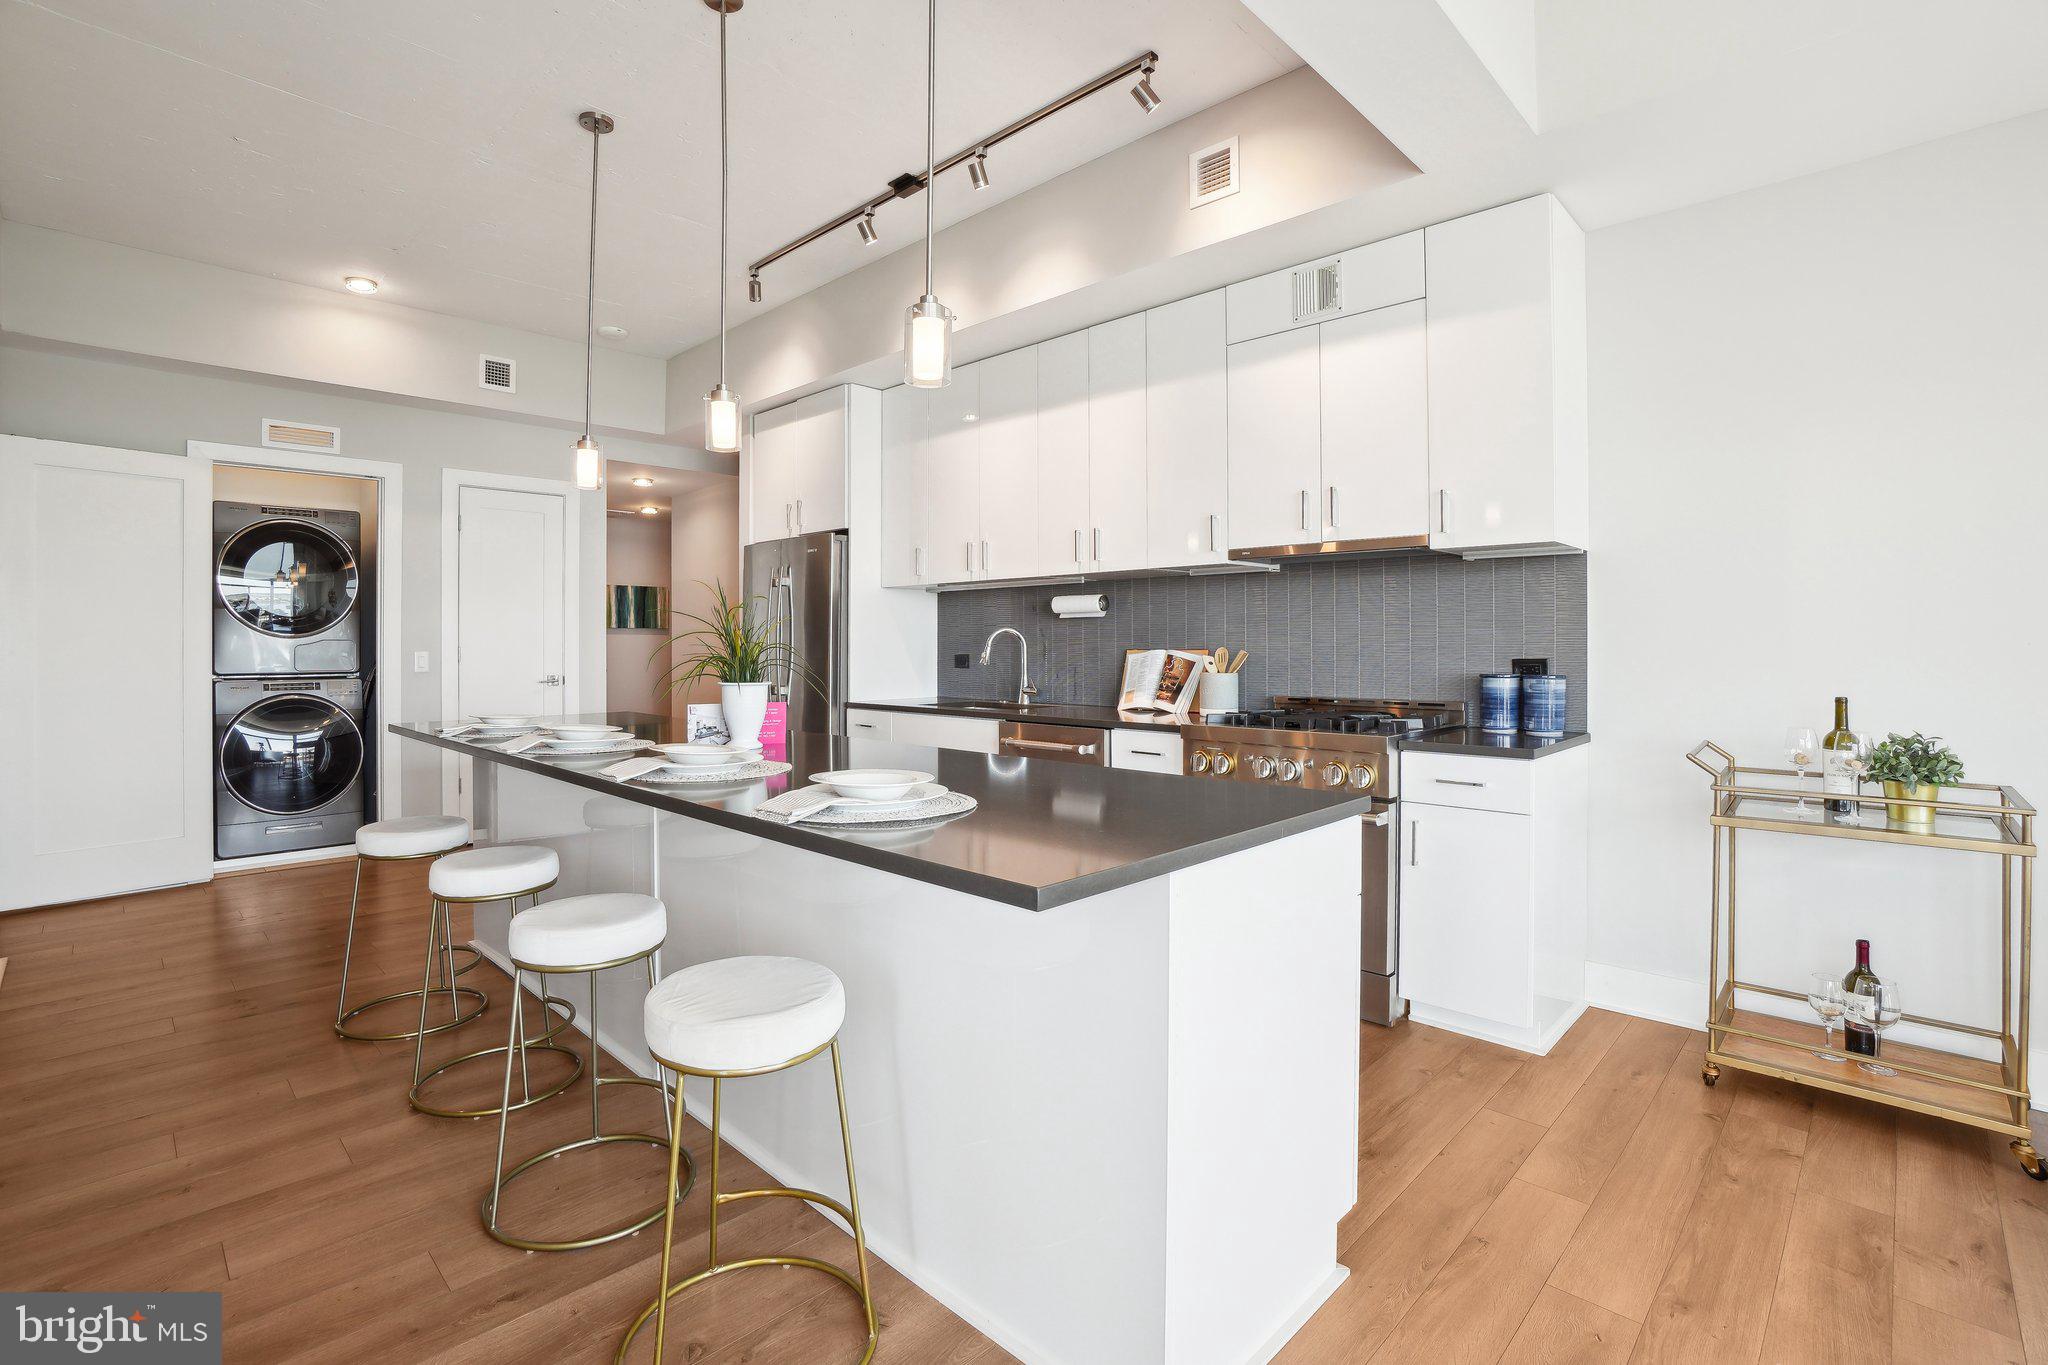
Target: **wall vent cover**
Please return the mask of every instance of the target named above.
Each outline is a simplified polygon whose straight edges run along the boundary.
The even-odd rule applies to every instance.
[[[479,355],[479,385],[483,388],[506,393],[516,392],[516,363],[512,359],[487,355]]]
[[[1189,162],[1189,207],[1194,208],[1236,193],[1240,190],[1238,139],[1233,137],[1190,154]]]
[[[267,448],[304,450],[338,454],[341,447],[339,427],[271,419],[264,419],[261,425],[261,445]]]
[[[1341,262],[1333,261],[1297,268],[1292,274],[1293,296],[1293,317],[1295,322],[1302,322],[1342,311],[1341,276]]]

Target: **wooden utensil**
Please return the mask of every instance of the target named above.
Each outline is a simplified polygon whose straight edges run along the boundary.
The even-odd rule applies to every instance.
[[[1226,647],[1217,647],[1214,652],[1213,661],[1214,671],[1221,673],[1228,671],[1229,651]]]
[[[1247,651],[1239,650],[1225,671],[1231,673],[1236,673],[1244,666],[1248,656]]]

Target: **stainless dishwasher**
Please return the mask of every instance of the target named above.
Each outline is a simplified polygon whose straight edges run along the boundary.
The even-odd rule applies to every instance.
[[[999,730],[999,753],[1027,758],[1099,766],[1109,765],[1109,732],[1105,729],[1014,721],[1003,721]]]

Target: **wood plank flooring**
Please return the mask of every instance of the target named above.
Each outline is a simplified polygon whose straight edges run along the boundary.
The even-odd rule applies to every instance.
[[[1698,1082],[1701,1034],[1593,1011],[1543,1060],[1417,1025],[1363,1030],[1359,1204],[1339,1229],[1350,1278],[1278,1358],[1285,1365],[1441,1362],[2048,1362],[2048,1187],[2023,1177],[2000,1139],[1731,1071],[1710,1091]],[[351,867],[346,861],[222,878],[215,883],[0,918],[0,1289],[219,1289],[229,1361],[609,1361],[622,1327],[653,1292],[659,1241],[650,1235],[574,1255],[524,1255],[486,1238],[477,1223],[496,1124],[427,1119],[406,1107],[410,1044],[342,1044],[330,1030]],[[695,1292],[672,1322],[671,1359],[706,1365],[852,1360],[862,1335],[851,1296],[822,1275],[740,1275]],[[549,1236],[583,1230],[648,1203],[661,1154],[629,1147],[578,1154],[508,1197],[505,1218]],[[352,998],[415,986],[424,939],[423,868],[370,865],[357,941]],[[878,1261],[883,1361],[987,1364],[1011,1358]],[[737,1251],[787,1249],[850,1261],[851,1241],[808,1208],[752,1200],[721,1220]],[[573,1136],[589,1119],[579,1097],[514,1116],[512,1146],[526,1151]],[[486,965],[466,976],[498,1001],[482,1021],[429,1049],[438,1057],[500,1041],[508,983]],[[652,1092],[607,1091],[607,1124],[660,1130]],[[696,1190],[681,1209],[677,1263],[702,1260],[705,1194]],[[482,1063],[449,1080],[448,1099],[495,1097],[498,1074]],[[728,1148],[736,1182],[765,1178]],[[692,1123],[690,1149],[704,1160],[709,1135]]]

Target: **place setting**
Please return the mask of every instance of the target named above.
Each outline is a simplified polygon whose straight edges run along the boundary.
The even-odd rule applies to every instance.
[[[724,743],[700,740],[690,742],[647,745],[660,755],[632,758],[604,769],[603,774],[624,781],[634,781],[662,785],[711,785],[750,782],[792,771],[788,763],[765,759],[760,742]]]
[[[785,825],[880,827],[920,826],[966,814],[978,806],[974,798],[939,785],[931,773],[892,769],[849,769],[810,774],[809,786],[786,792],[761,804],[754,813],[761,818]]]
[[[604,723],[563,723],[529,729],[493,746],[501,752],[525,754],[535,758],[568,760],[601,757],[644,750],[648,742],[622,726]]]
[[[438,730],[440,738],[462,738],[479,742],[508,740],[537,732],[541,727],[536,717],[524,714],[495,713],[475,716],[469,721]]]

